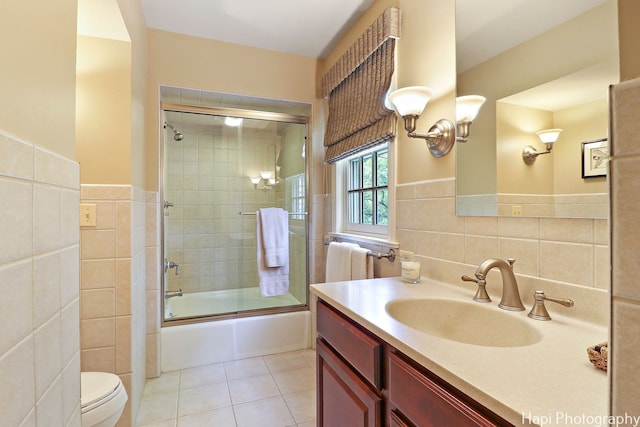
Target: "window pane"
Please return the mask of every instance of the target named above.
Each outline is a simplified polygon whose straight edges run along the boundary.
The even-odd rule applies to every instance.
[[[348,195],[348,206],[349,204],[348,213],[348,222],[351,223],[356,224],[360,223],[359,212],[360,214],[360,202],[359,193],[355,192]]]
[[[384,150],[377,153],[377,181],[376,186],[388,186],[388,150]]]
[[[377,194],[377,212],[376,225],[388,225],[388,189],[377,190],[376,196]]]
[[[373,187],[373,164],[374,166],[373,158],[373,154],[369,154],[362,157],[362,188],[368,188]]]
[[[362,194],[363,198],[362,215],[362,224],[373,224],[373,191],[364,191]]]
[[[360,158],[351,160],[349,163],[348,184],[348,190],[352,190],[361,188],[360,169]]]

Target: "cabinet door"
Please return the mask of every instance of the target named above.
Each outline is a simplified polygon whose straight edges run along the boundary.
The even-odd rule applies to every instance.
[[[382,398],[361,379],[324,343],[322,339],[317,339],[317,346],[317,421],[319,427],[335,427],[339,426],[360,427],[382,427]]]
[[[389,356],[389,377],[388,381],[389,387],[388,394],[390,405],[389,411],[397,411],[414,424],[421,427],[436,427],[449,426],[463,427],[511,425],[494,423],[477,409],[471,406],[454,394],[420,372],[392,352]]]

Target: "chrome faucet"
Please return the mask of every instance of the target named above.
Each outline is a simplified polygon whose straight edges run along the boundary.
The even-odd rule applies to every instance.
[[[179,291],[165,291],[165,299],[167,299],[175,297],[181,297],[183,296],[183,292],[182,289],[177,290]]]
[[[503,292],[501,300],[498,306],[503,309],[513,311],[523,311],[525,308],[521,300],[515,276],[513,272],[513,266],[515,259],[509,257],[506,261],[499,259],[491,258],[482,262],[478,267],[475,273],[476,279],[465,276],[461,277],[463,281],[470,281],[478,283],[478,290],[473,300],[483,302],[487,302],[491,301],[485,289],[486,281],[486,276],[491,269],[498,268],[502,276]]]

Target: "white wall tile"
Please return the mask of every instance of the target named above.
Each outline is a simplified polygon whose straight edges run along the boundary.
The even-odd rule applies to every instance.
[[[2,383],[0,387],[0,411],[4,423],[9,426],[17,426],[24,419],[34,406],[35,399],[35,387],[34,350],[33,337],[31,336],[21,342],[0,358],[0,378],[2,378]]]
[[[34,187],[34,249],[35,253],[42,253],[61,248],[61,189],[56,187],[41,185],[37,183]]]
[[[59,312],[61,308],[61,272],[60,253],[57,252],[33,258],[33,284],[34,306],[33,316],[34,328],[38,328],[55,314]]]
[[[8,177],[19,178],[29,180],[33,180],[34,148],[31,144],[25,143],[4,135],[0,134],[0,174]]]
[[[30,256],[32,252],[33,242],[33,207],[32,184],[0,178],[0,199],[6,208],[0,209],[0,236],[2,236],[2,243],[0,246],[0,263],[6,262]]]
[[[8,351],[20,341],[32,332],[33,326],[32,263],[29,259],[18,263],[14,263],[4,266],[0,266],[0,301],[0,313],[2,313],[2,325],[0,328],[0,356]]]
[[[56,315],[34,332],[34,350],[36,386],[36,399],[40,399],[60,373],[62,368],[61,355],[61,322],[60,315]]]

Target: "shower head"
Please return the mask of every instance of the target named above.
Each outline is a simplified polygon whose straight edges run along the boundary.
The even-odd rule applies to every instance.
[[[169,124],[165,122],[165,128],[169,127],[173,132],[174,134],[174,139],[175,141],[179,141],[183,140],[184,136],[181,132],[179,132],[176,128]]]

